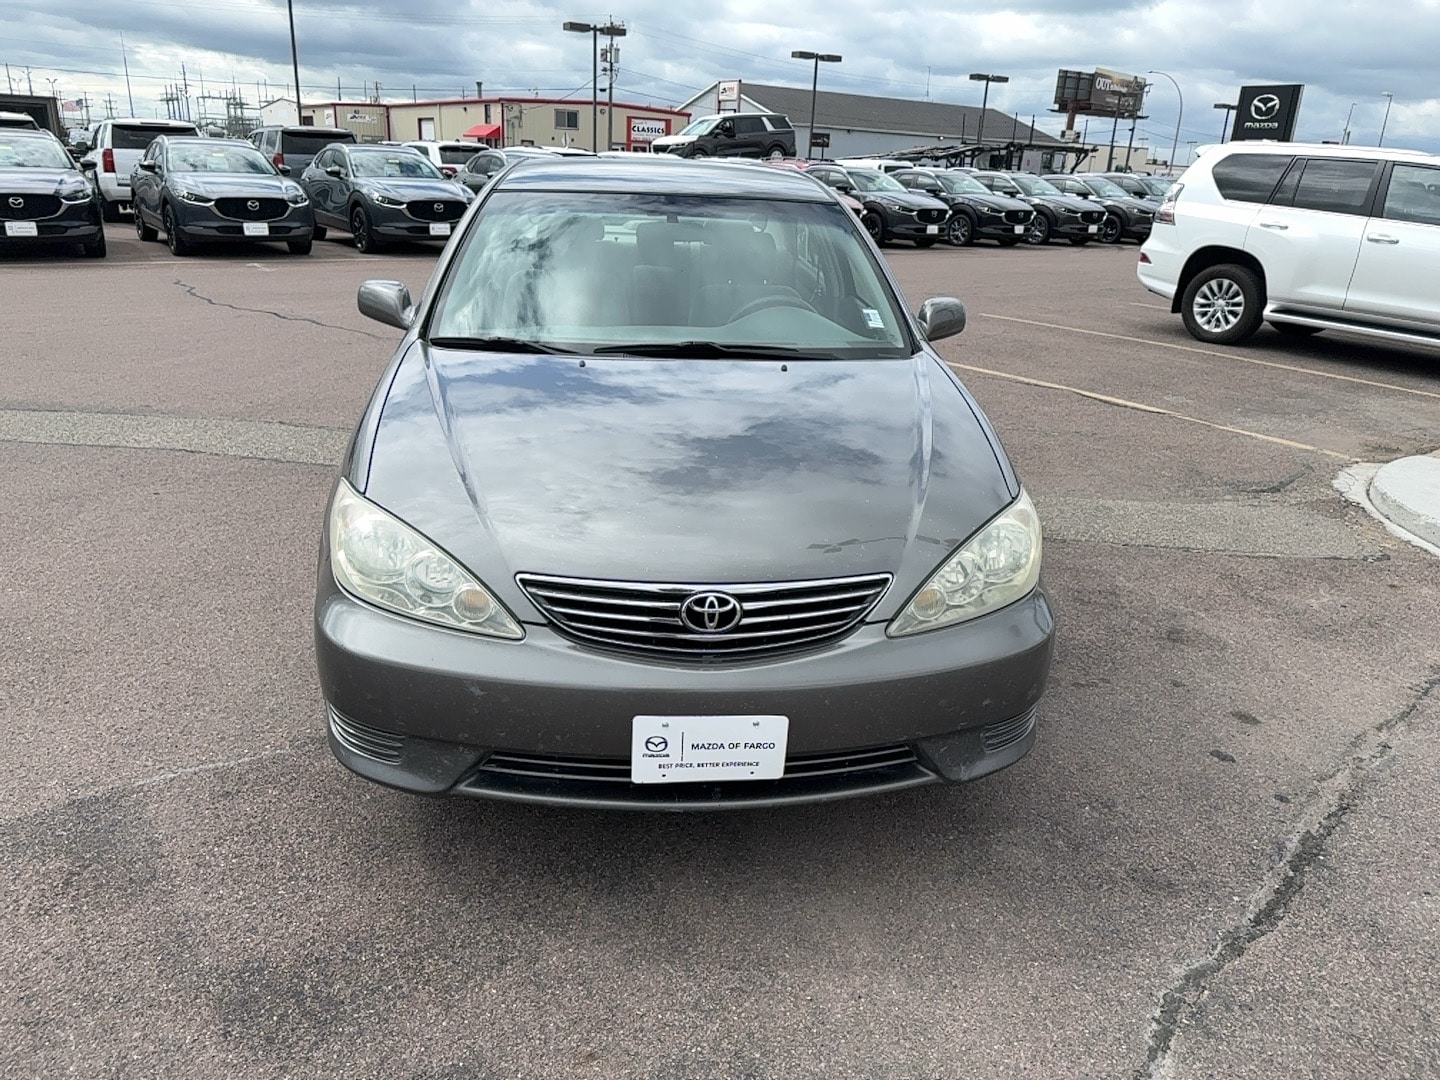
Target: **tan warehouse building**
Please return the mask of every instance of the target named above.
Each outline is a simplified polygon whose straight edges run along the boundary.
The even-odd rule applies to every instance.
[[[363,142],[430,140],[475,142],[493,146],[535,145],[574,146],[593,150],[591,102],[533,97],[489,97],[389,103],[365,102],[307,103],[302,111],[302,124],[349,128]],[[679,131],[690,120],[687,111],[615,101],[612,120],[606,104],[601,101],[593,116],[600,146],[628,150],[645,150],[654,138]]]

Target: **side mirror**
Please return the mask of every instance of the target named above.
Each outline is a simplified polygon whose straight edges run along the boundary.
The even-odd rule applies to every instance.
[[[284,176],[287,176],[291,174],[292,170],[290,166],[286,164],[280,164],[276,166],[279,173]]]
[[[853,185],[841,182],[837,182],[832,185],[833,190],[848,195],[852,195],[855,190]]]
[[[734,135],[734,127],[731,122],[727,121],[718,126],[717,130],[719,135],[730,137]]]
[[[340,166],[336,165],[326,166],[325,173],[332,177],[341,178],[344,176],[344,171]]]
[[[413,322],[414,309],[407,286],[400,282],[384,280],[373,280],[362,283],[357,293],[357,305],[360,312],[367,317],[402,330],[408,330]]]
[[[924,302],[916,316],[927,340],[933,342],[960,333],[966,326],[966,312],[963,304],[959,299],[952,297],[935,297]]]
[[[95,171],[97,167],[97,163],[93,160],[80,160],[77,165],[82,171],[91,172]]]
[[[153,161],[139,161],[137,167],[142,171],[147,172],[152,174],[157,172],[157,164]]]

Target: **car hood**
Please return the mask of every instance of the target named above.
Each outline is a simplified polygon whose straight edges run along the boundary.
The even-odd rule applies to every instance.
[[[58,188],[67,183],[84,179],[84,174],[77,170],[58,168],[33,168],[16,168],[0,169],[0,189],[8,193],[33,194],[55,194]]]
[[[932,196],[910,191],[886,191],[864,192],[857,191],[855,196],[865,202],[885,202],[911,209],[933,209],[938,208],[949,211],[948,204]]]
[[[187,190],[213,198],[238,197],[282,197],[296,187],[294,181],[281,176],[269,176],[257,174],[225,174],[180,172],[170,174],[166,179],[171,188]]]
[[[851,362],[683,361],[535,356],[446,351],[416,343],[399,366],[377,424],[365,494],[449,550],[525,618],[536,617],[513,581],[522,572],[616,580],[704,583],[810,579],[889,571],[897,580],[876,615],[887,618],[960,544],[1014,498],[978,410],[938,360],[926,351],[911,359]]]
[[[466,201],[466,192],[452,179],[356,178],[353,182],[355,187],[366,192],[385,195],[395,199],[407,201],[421,199],[444,199]]]
[[[674,146],[685,145],[694,142],[698,136],[692,135],[684,135],[674,134],[654,138],[651,142],[650,146]]]
[[[1062,208],[1072,212],[1103,209],[1097,200],[1083,198],[1067,194],[1051,195],[1046,194],[1026,198],[1058,209]]]
[[[1032,210],[1031,204],[1018,199],[993,193],[985,194],[966,192],[953,194],[949,197],[957,202],[963,202],[976,206],[989,206],[1002,211],[1019,210]]]

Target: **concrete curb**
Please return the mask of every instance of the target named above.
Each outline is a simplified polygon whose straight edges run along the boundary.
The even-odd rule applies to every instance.
[[[1440,557],[1440,456],[1402,458],[1384,465],[1358,464],[1342,469],[1332,485],[1345,497],[1361,506],[1393,535]]]

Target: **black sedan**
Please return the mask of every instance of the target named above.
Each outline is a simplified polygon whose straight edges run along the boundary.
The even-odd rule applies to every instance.
[[[405,332],[356,429],[324,515],[313,624],[331,751],[362,777],[414,792],[613,807],[710,808],[823,800],[985,775],[1021,759],[1032,745],[1052,650],[1052,613],[1040,582],[1041,534],[1035,511],[980,407],[930,343],[962,330],[965,310],[955,298],[928,299],[913,316],[854,217],[815,182],[791,170],[597,158],[535,162],[500,174],[442,255],[418,305],[400,282],[365,282],[358,297],[361,312]]]
[[[79,244],[86,256],[104,258],[106,246],[100,207],[93,188],[59,141],[48,132],[5,127],[0,133],[0,246]]]
[[[314,203],[318,238],[323,239],[329,227],[351,232],[357,249],[365,253],[379,251],[390,241],[447,240],[474,197],[467,188],[444,176],[427,158],[409,148],[335,143],[321,150],[302,174],[301,183]]]
[[[907,240],[922,248],[931,247],[944,236],[951,208],[938,199],[907,189],[882,170],[856,167],[842,167],[825,161],[811,166],[805,171],[829,186],[862,202],[864,210],[861,220],[877,244],[885,244],[895,239]]]
[[[1141,243],[1149,237],[1154,221],[1155,205],[1130,195],[1117,185],[1103,177],[1091,175],[1056,174],[1045,177],[1048,182],[1065,193],[1088,199],[1105,208],[1107,216],[1096,239],[1103,243],[1116,243],[1123,239],[1129,239]]]
[[[955,246],[968,246],[978,239],[991,239],[1005,247],[1015,246],[1028,234],[1035,212],[1028,203],[991,192],[970,174],[940,169],[917,169],[900,170],[891,174],[896,181],[908,188],[945,202],[951,210],[945,233],[946,240]]]
[[[1066,194],[1034,174],[981,171],[974,174],[975,178],[992,191],[1027,202],[1036,211],[1031,228],[1026,237],[1027,243],[1043,246],[1056,237],[1062,237],[1075,246],[1082,246],[1097,238],[1106,218],[1106,211],[1077,196]]]
[[[150,143],[131,174],[131,197],[137,234],[142,241],[152,241],[163,231],[170,251],[177,256],[190,254],[199,243],[284,241],[292,254],[304,255],[311,252],[314,220],[308,198],[298,184],[284,176],[259,150],[246,141],[186,136],[159,136]]]

